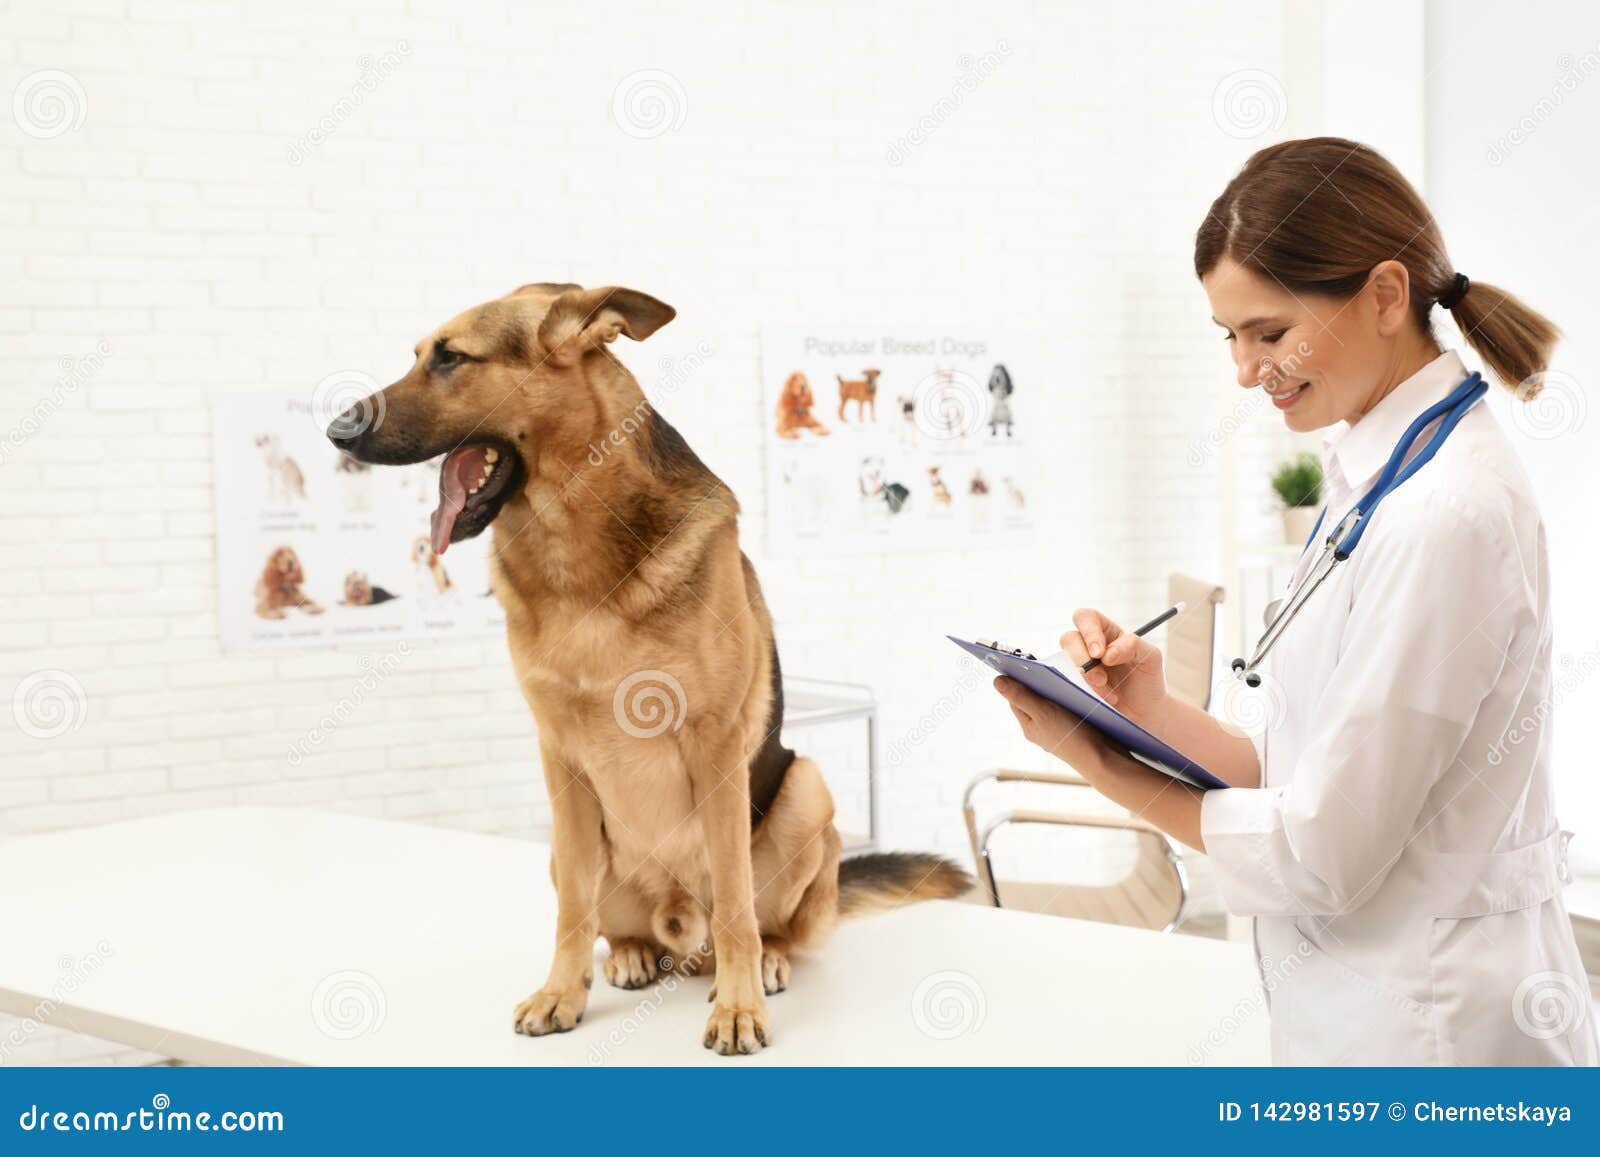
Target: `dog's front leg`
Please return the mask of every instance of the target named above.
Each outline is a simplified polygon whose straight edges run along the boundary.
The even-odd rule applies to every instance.
[[[767,1012],[761,970],[762,947],[754,902],[748,772],[736,740],[716,746],[714,757],[700,762],[695,785],[705,837],[712,887],[712,919],[716,969],[716,1001],[704,1035],[704,1045],[723,1055],[758,1052],[768,1041]]]
[[[552,868],[558,901],[556,941],[550,972],[544,986],[520,1003],[515,1010],[515,1031],[535,1036],[572,1030],[582,1019],[592,981],[594,944],[598,930],[596,887],[603,835],[601,808],[592,790],[583,780],[583,771],[569,767],[550,748],[540,748],[552,807]]]

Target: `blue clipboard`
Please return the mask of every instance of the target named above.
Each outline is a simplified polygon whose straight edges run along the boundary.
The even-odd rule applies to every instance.
[[[1176,779],[1206,789],[1227,788],[1227,784],[1202,766],[1165,743],[1112,707],[1077,685],[1055,668],[1039,660],[947,635],[951,641],[999,673],[1015,679],[1043,697],[1094,727],[1134,759]]]

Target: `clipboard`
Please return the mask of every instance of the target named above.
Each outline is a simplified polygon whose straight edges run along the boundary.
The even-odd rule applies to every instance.
[[[979,642],[970,642],[947,634],[951,641],[999,673],[1014,679],[1099,731],[1132,758],[1177,780],[1208,790],[1228,787],[1226,783],[1199,764],[1164,742],[1047,663],[1021,652]]]

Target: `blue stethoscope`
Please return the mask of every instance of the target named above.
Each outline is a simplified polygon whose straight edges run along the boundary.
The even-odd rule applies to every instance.
[[[1300,609],[1338,564],[1350,558],[1381,502],[1433,457],[1463,416],[1487,392],[1487,384],[1475,371],[1449,395],[1418,416],[1403,434],[1374,485],[1327,536],[1323,552],[1298,585],[1289,594],[1270,603],[1264,615],[1265,630],[1248,662],[1242,658],[1233,659],[1232,670],[1251,687],[1260,686],[1261,678],[1256,669]],[[1406,457],[1424,429],[1443,414],[1443,421],[1423,449],[1407,464]],[[1302,552],[1302,558],[1316,540],[1327,511],[1325,506]]]

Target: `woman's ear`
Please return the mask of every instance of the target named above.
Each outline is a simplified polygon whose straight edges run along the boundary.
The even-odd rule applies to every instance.
[[[674,308],[646,294],[622,287],[603,287],[589,290],[573,289],[563,293],[552,302],[539,327],[538,338],[549,359],[558,364],[573,364],[588,352],[614,340],[622,333],[640,342],[676,317]]]
[[[1384,337],[1392,337],[1401,332],[1411,320],[1409,272],[1401,261],[1390,259],[1376,265],[1369,278],[1368,287],[1375,295],[1376,317],[1379,334]]]

